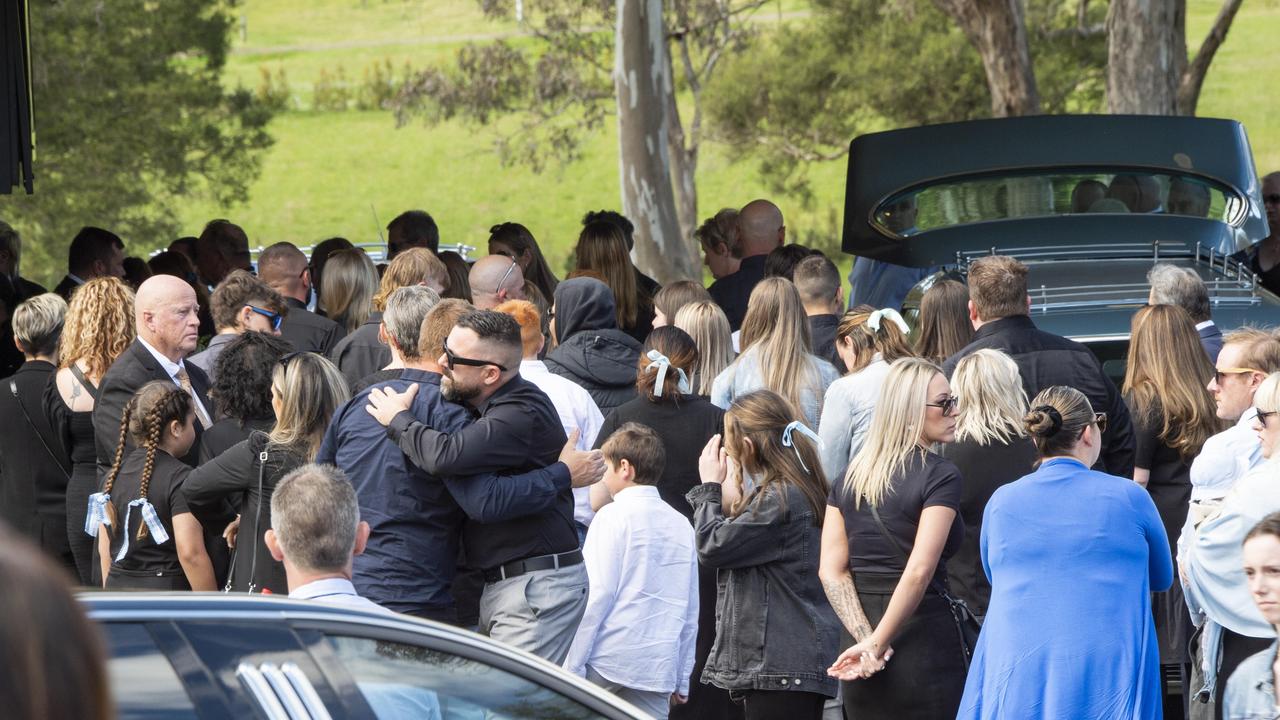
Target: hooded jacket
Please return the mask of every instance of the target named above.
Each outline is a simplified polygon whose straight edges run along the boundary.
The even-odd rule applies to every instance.
[[[611,290],[603,283],[591,278],[576,278],[559,283],[554,294],[556,333],[560,344],[545,357],[545,364],[552,373],[566,378],[586,389],[604,415],[636,396],[636,382],[638,362],[642,347],[636,340],[617,328],[615,303]]]

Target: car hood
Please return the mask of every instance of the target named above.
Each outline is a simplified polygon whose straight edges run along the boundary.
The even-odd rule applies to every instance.
[[[1229,120],[1182,117],[1075,115],[993,119],[910,128],[859,136],[850,145],[842,248],[849,253],[918,268],[956,262],[957,254],[1060,246],[1084,250],[1122,242],[1150,247],[1155,242],[1192,242],[1219,253],[1231,254],[1265,237],[1268,232],[1250,147],[1242,124]],[[1227,199],[1229,220],[1156,213],[1114,214],[1042,214],[892,232],[877,220],[877,213],[892,201],[927,187],[976,178],[1018,178],[1047,172],[1100,171],[1175,175],[1213,188]]]

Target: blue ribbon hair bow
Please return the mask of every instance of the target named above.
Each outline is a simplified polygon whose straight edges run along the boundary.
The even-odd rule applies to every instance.
[[[84,529],[85,533],[96,538],[100,525],[111,525],[106,509],[110,501],[110,494],[102,492],[91,494],[88,500],[88,509]]]
[[[791,421],[784,429],[782,433],[782,444],[786,447],[790,447],[794,449],[799,460],[803,468],[808,471],[807,465],[804,462],[798,449],[794,444],[792,435],[794,431],[798,431],[802,434],[810,438],[816,445],[820,446],[823,444],[821,439],[815,432],[799,421]]]
[[[143,520],[148,528],[153,540],[157,545],[161,545],[169,540],[169,536],[153,506],[146,498],[140,498],[129,503],[124,521],[122,525],[123,531],[123,543],[114,560],[120,562],[127,554],[130,542],[129,533],[129,519],[134,506],[140,506]]]
[[[667,371],[673,367],[667,357],[655,349],[648,352],[646,356],[651,362],[646,367],[646,371],[652,371],[656,368],[657,375],[655,380],[654,397],[662,397]],[[687,375],[682,368],[676,367],[679,377],[678,390],[683,394],[689,394],[691,390]]]

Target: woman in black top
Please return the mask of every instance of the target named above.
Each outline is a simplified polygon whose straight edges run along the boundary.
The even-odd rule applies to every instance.
[[[275,423],[274,411],[271,405],[271,385],[274,372],[280,358],[291,352],[289,344],[278,337],[263,333],[250,331],[242,334],[230,342],[215,360],[214,381],[209,395],[215,400],[219,416],[217,421],[202,434],[200,441],[200,463],[204,464],[236,444],[246,439],[255,431],[268,432]]]
[[[948,383],[936,365],[922,359],[906,358],[894,361],[883,386],[867,442],[853,460],[843,481],[834,486],[828,499],[823,534],[820,573],[828,599],[856,643],[837,658],[829,672],[842,680],[846,714],[859,720],[955,717],[962,696],[966,675],[965,657],[950,608],[937,589],[947,582],[945,561],[959,549],[964,530],[958,515],[962,493],[961,477],[954,464],[928,448],[954,439],[956,403]]]
[[[202,527],[189,510],[181,489],[190,468],[178,458],[187,454],[195,440],[194,417],[191,396],[170,381],[152,381],[138,391],[124,409],[115,460],[101,492],[90,497],[86,529],[97,535],[104,587],[111,589],[192,590],[215,591],[213,567],[205,550]],[[131,437],[137,446],[131,451],[126,449],[126,438]]]
[[[637,422],[654,430],[662,440],[668,458],[663,475],[657,484],[660,495],[666,503],[692,520],[693,511],[684,494],[699,484],[698,458],[711,437],[723,432],[724,411],[710,403],[706,397],[693,394],[688,382],[698,366],[698,350],[691,336],[673,325],[652,330],[641,353],[636,383],[638,396],[615,409],[605,418],[595,441],[598,450],[619,427],[628,422]],[[731,702],[727,691],[698,681],[715,637],[716,582],[714,569],[699,565],[700,614],[693,675],[688,702],[672,709],[670,718],[707,719],[741,717],[741,711]],[[603,482],[591,486],[593,511],[611,501]]]
[[[270,502],[272,491],[279,480],[296,468],[313,460],[333,411],[348,399],[347,386],[341,373],[333,363],[315,353],[291,353],[276,364],[271,385],[271,401],[277,421],[269,433],[256,432],[192,472],[184,485],[186,499],[193,509],[207,507],[231,498],[237,503],[239,512],[238,525],[227,529],[228,541],[236,548],[229,583],[230,590],[240,592],[259,592],[265,589],[277,594],[287,594],[288,589],[283,566],[273,559],[262,537],[270,526]]]
[[[1224,428],[1217,417],[1215,403],[1206,386],[1216,371],[1203,349],[1192,318],[1183,308],[1171,305],[1148,305],[1134,314],[1126,373],[1122,390],[1134,423],[1136,446],[1134,480],[1148,489],[1169,539],[1171,556],[1175,556],[1179,535],[1186,520],[1191,495],[1190,466],[1207,439]],[[1190,616],[1183,599],[1181,583],[1175,582],[1168,591],[1153,594],[1153,609],[1162,665],[1180,665],[1190,662],[1187,647],[1191,632]]]
[[[1039,455],[1022,422],[1029,406],[1016,363],[1007,355],[995,349],[983,349],[966,356],[956,367],[951,380],[958,406],[955,441],[942,447],[941,455],[954,463],[964,480],[960,511],[964,527],[963,543],[947,564],[951,590],[968,604],[975,615],[984,616],[990,599],[991,587],[982,564],[979,542],[984,511],[989,500],[998,488],[1032,472]]]

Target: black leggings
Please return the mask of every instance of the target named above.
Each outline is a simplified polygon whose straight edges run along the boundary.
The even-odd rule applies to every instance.
[[[743,691],[745,716],[746,720],[818,720],[822,718],[826,696],[816,693],[796,691],[749,690]]]

